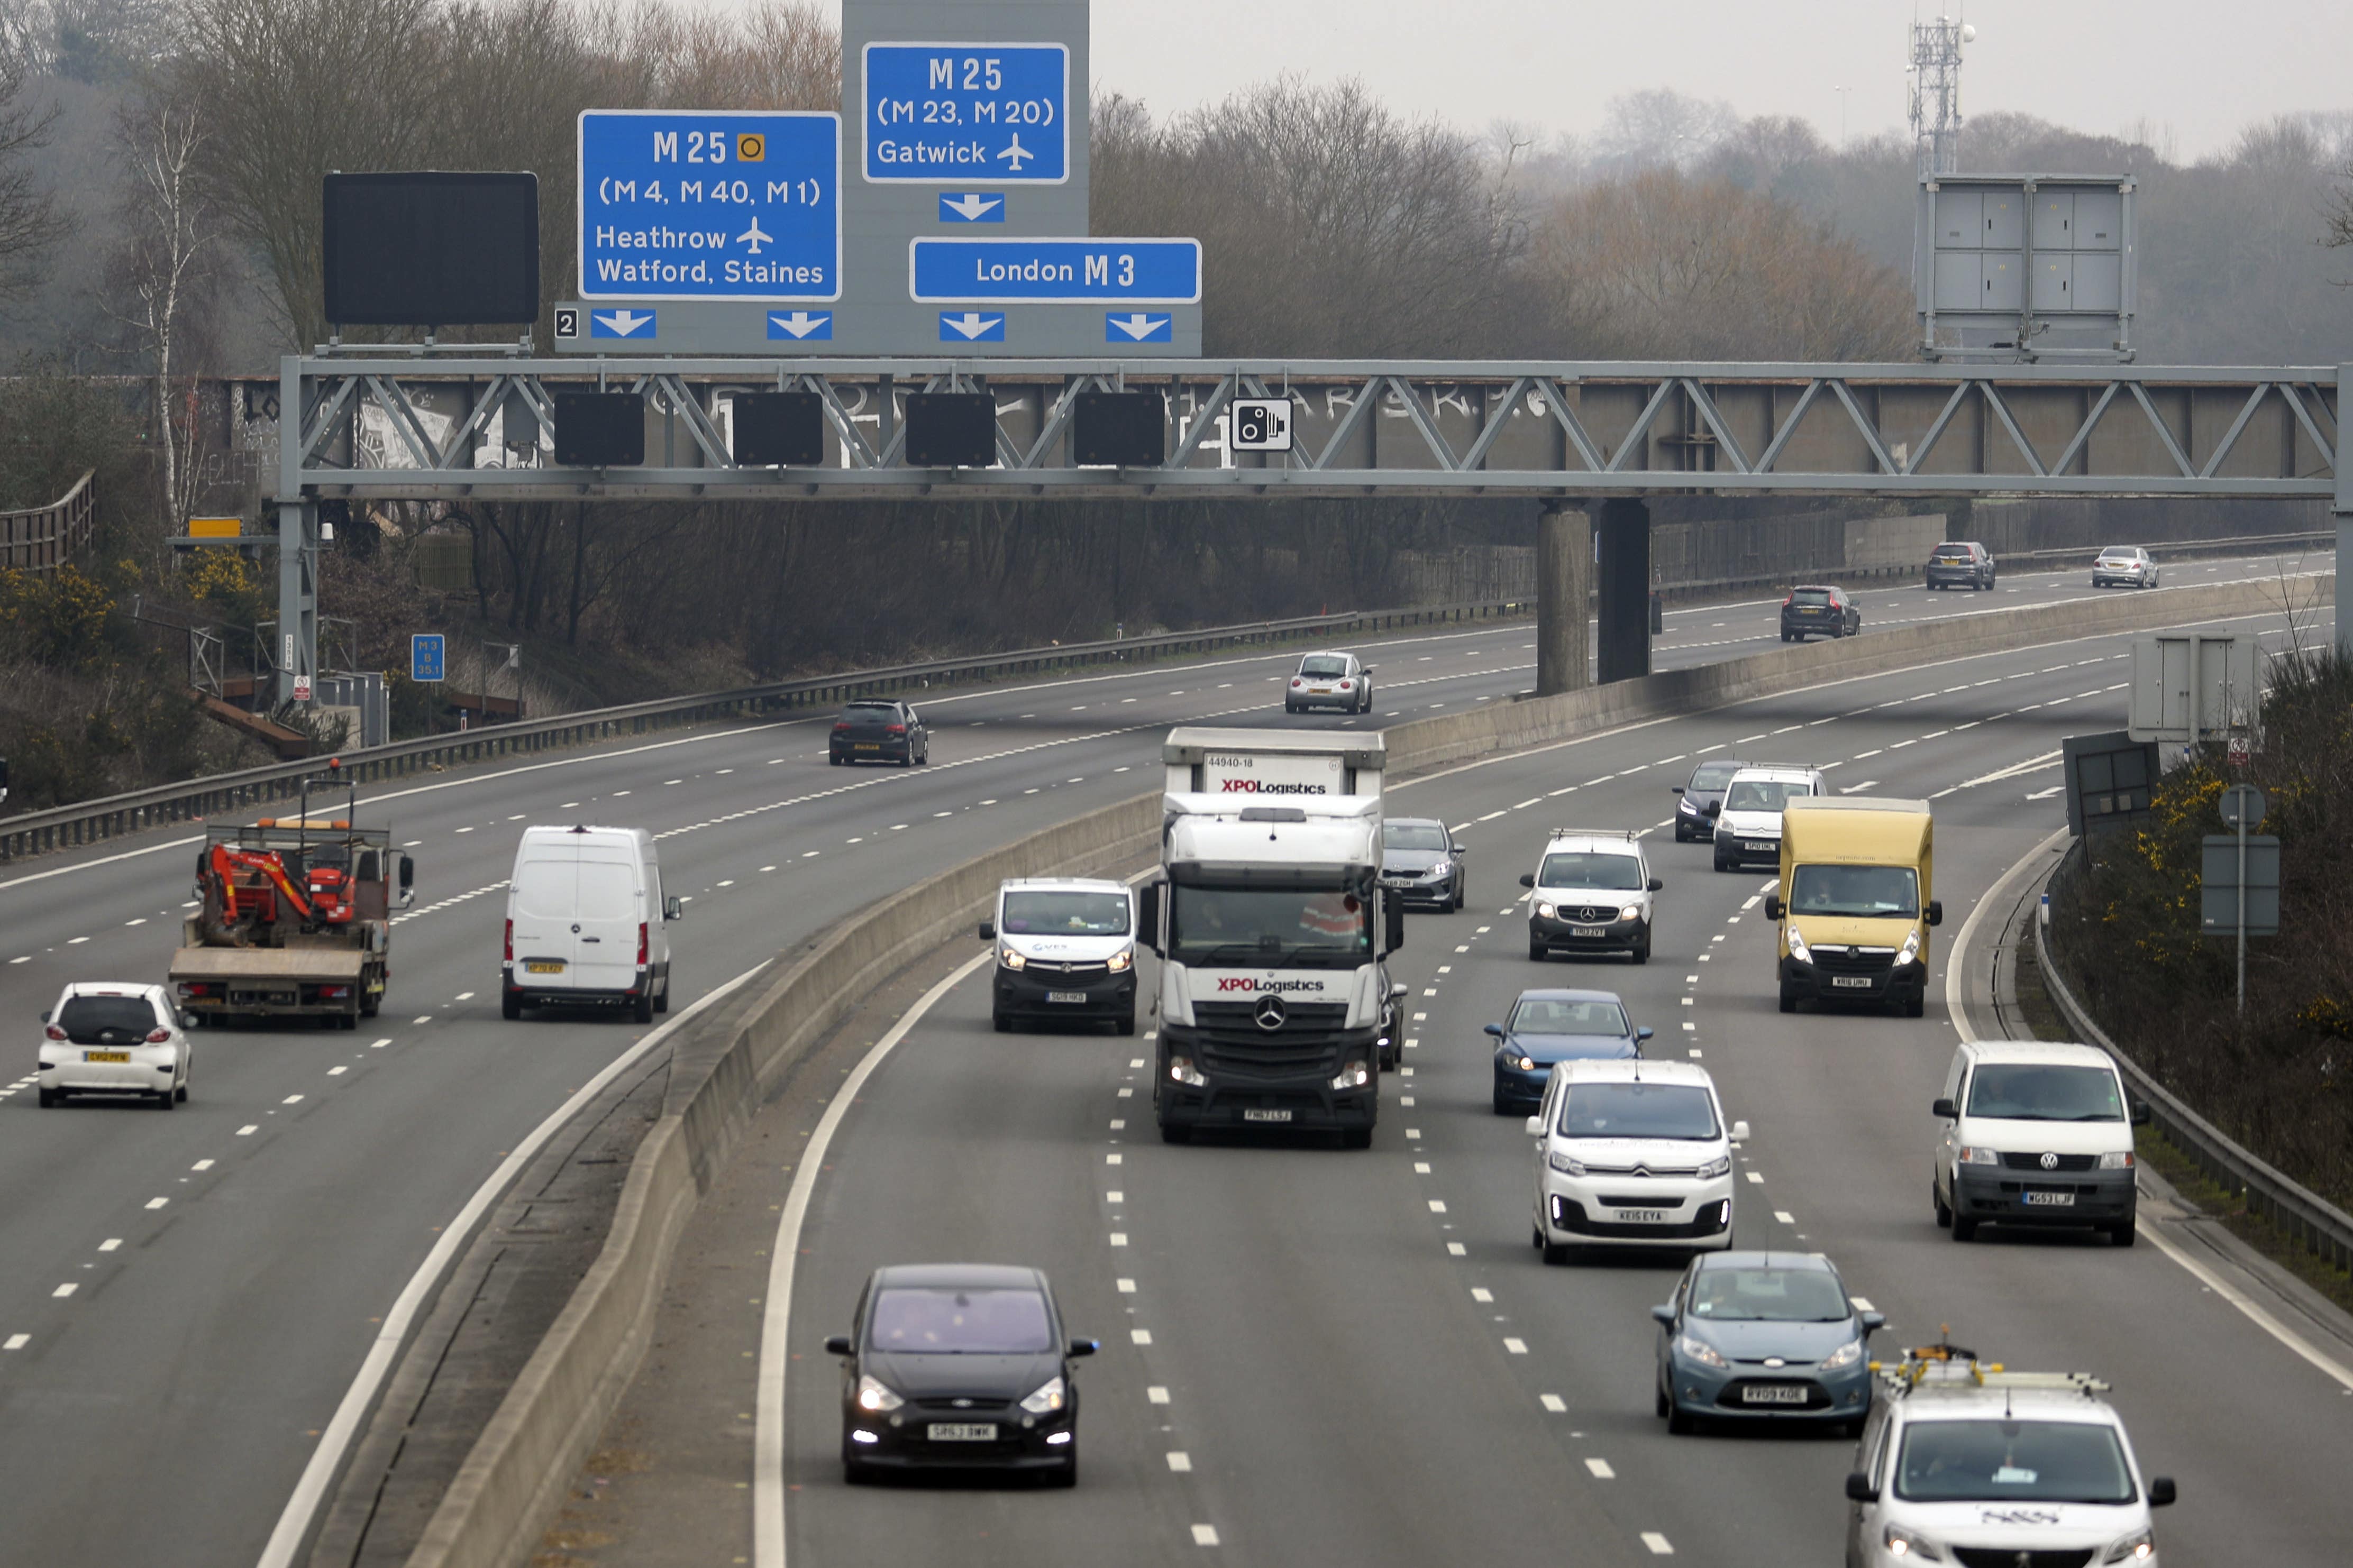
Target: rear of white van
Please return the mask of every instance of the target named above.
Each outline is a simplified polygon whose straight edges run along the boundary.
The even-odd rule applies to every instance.
[[[533,1005],[618,1005],[643,1021],[668,1005],[669,953],[659,867],[649,835],[637,828],[527,828],[518,852],[510,890],[504,963],[503,1010],[509,1018]]]

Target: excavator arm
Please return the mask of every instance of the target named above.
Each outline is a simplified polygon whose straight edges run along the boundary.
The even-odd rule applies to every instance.
[[[272,884],[290,908],[306,921],[316,918],[311,901],[287,874],[282,862],[275,853],[243,851],[220,843],[211,847],[208,858],[209,871],[219,891],[224,922],[232,923],[258,910],[240,910],[235,873],[240,869],[260,874]]]

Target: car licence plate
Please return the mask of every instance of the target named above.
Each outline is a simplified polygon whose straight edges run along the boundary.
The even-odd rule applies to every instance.
[[[1272,1122],[1277,1123],[1289,1122],[1293,1115],[1290,1110],[1245,1109],[1242,1113],[1243,1121],[1250,1122]]]
[[[1765,851],[1778,849],[1778,841],[1743,841],[1742,847],[1749,851]]]
[[[929,1426],[928,1435],[932,1441],[969,1442],[992,1442],[997,1438],[997,1426],[992,1423],[934,1423]]]
[[[1751,1405],[1805,1405],[1809,1398],[1809,1391],[1801,1385],[1750,1384],[1742,1388],[1742,1403]]]
[[[880,751],[881,742],[853,742],[854,749],[860,751]]]
[[[1599,939],[1607,936],[1609,929],[1605,926],[1573,926],[1571,930],[1571,937],[1582,939]]]
[[[524,965],[526,972],[531,973],[550,974],[563,973],[565,967],[565,962],[546,960],[527,960]]]
[[[1853,989],[1869,989],[1873,984],[1872,978],[1865,976],[1832,976],[1831,982],[1833,987]]]
[[[128,1051],[88,1050],[84,1053],[85,1063],[110,1063],[127,1064],[131,1059]]]
[[[2029,1191],[2023,1194],[2023,1202],[2030,1206],[2072,1206],[2075,1194],[2069,1192]]]
[[[1611,1209],[1609,1217],[1614,1222],[1642,1224],[1665,1224],[1672,1217],[1672,1212],[1663,1209],[1633,1208],[1630,1209]]]
[[[1049,991],[1046,994],[1046,1000],[1050,1004],[1084,1004],[1089,998],[1084,991]]]

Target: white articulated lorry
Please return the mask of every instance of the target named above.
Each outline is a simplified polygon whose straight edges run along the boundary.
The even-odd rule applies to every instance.
[[[1380,786],[1385,751],[1379,735],[1178,728],[1166,737],[1162,876],[1140,890],[1138,925],[1143,942],[1159,956],[1154,1107],[1164,1141],[1184,1143],[1198,1127],[1335,1130],[1347,1147],[1368,1148],[1378,1112],[1380,1074],[1397,1062],[1396,999],[1382,960],[1403,944],[1403,909],[1379,888],[1383,847]]]

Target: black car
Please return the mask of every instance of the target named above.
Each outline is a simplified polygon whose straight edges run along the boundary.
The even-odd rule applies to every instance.
[[[829,739],[828,763],[836,766],[856,762],[891,762],[905,766],[929,763],[929,730],[912,706],[893,700],[856,700],[846,706],[833,726]]]
[[[1996,566],[1990,552],[1979,542],[1950,542],[1936,546],[1926,563],[1924,574],[1926,588],[1935,591],[1964,586],[1973,591],[1989,591],[1995,586]]]
[[[1715,835],[1715,819],[1708,808],[1713,805],[1720,809],[1725,788],[1736,773],[1752,764],[1739,760],[1714,760],[1698,764],[1685,786],[1673,786],[1673,793],[1681,796],[1673,822],[1676,842],[1712,841]]]
[[[1435,819],[1393,818],[1385,822],[1381,885],[1406,905],[1449,910],[1462,910],[1466,897],[1465,847],[1453,840],[1445,824]]]
[[[1098,1350],[1093,1339],[1066,1340],[1050,1285],[1041,1271],[1018,1267],[959,1264],[891,1266],[876,1270],[859,1297],[852,1333],[828,1338],[826,1351],[842,1358],[843,1462],[846,1481],[860,1484],[881,1470],[984,1468],[1036,1473],[1053,1486],[1076,1484],[1078,1396],[1071,1362]]]
[[[1784,601],[1780,613],[1780,637],[1785,642],[1800,642],[1810,636],[1842,637],[1858,634],[1861,626],[1861,611],[1840,587],[1833,585],[1798,585]]]

